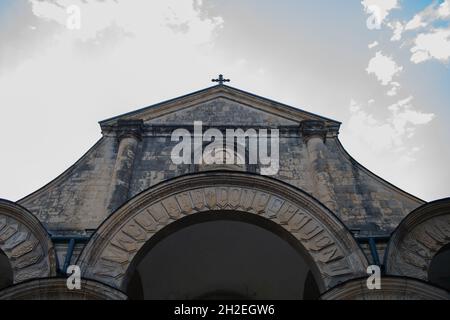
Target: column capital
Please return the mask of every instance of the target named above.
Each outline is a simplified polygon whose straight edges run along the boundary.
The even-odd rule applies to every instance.
[[[124,138],[132,137],[137,139],[140,140],[142,136],[143,128],[144,127],[143,120],[119,120],[115,129],[118,139],[121,140]]]
[[[325,140],[328,131],[326,125],[324,121],[316,120],[306,120],[301,122],[300,126],[300,130],[303,136],[307,139],[314,137],[318,137],[323,139],[321,140]]]
[[[115,123],[110,125],[101,125],[102,133],[105,136],[116,136],[120,142],[124,138],[131,137],[136,139],[141,140],[144,129],[144,124],[143,120],[119,120]]]

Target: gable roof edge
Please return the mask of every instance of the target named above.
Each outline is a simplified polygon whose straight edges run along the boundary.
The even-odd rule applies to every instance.
[[[99,122],[100,126],[109,125],[122,118],[129,117],[169,104],[177,102],[190,97],[204,93],[210,90],[219,89],[231,90],[239,94],[246,95],[259,100],[265,101],[266,103],[273,104],[280,106],[288,111],[296,113],[300,115],[309,115],[315,118],[318,118],[324,121],[333,123],[334,124],[340,126],[341,122],[310,112],[264,97],[239,89],[229,86],[221,84],[205,88],[191,93],[167,100],[126,113],[103,120]]]

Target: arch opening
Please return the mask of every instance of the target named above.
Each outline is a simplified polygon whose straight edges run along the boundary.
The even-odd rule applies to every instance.
[[[447,244],[438,251],[432,259],[430,265],[428,273],[428,278],[429,282],[433,284],[443,288],[450,291],[450,244]]]
[[[0,252],[0,290],[7,287],[12,285],[13,283],[13,271],[9,259],[6,255],[1,249]]]
[[[338,284],[351,278],[366,274],[367,259],[350,232],[335,215],[318,201],[303,191],[274,179],[260,175],[230,171],[212,171],[207,173],[199,173],[182,176],[161,183],[143,192],[130,200],[116,211],[100,226],[84,249],[77,261],[83,271],[83,277],[97,280],[123,291],[127,290],[133,263],[145,247],[163,234],[182,219],[190,217],[203,217],[202,213],[216,218],[219,213],[244,213],[272,224],[282,231],[278,235],[285,239],[291,239],[312,262],[311,267],[321,293]]]
[[[267,219],[243,212],[224,212],[216,213],[202,212],[181,219],[162,229],[143,246],[134,258],[126,276],[125,288],[130,299],[203,299],[208,300],[223,299],[244,300],[259,299],[317,299],[319,295],[320,276],[312,260],[298,241],[288,232],[278,225]]]

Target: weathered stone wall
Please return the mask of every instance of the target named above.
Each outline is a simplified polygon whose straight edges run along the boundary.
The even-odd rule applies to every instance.
[[[81,279],[81,290],[68,290],[65,278],[45,278],[43,279],[37,279],[13,286],[0,291],[0,300],[125,300],[128,298],[124,293],[99,282],[88,279]]]
[[[194,121],[203,121],[205,125],[214,126],[228,125],[233,126],[255,126],[262,125],[266,126],[293,125],[298,125],[298,122],[285,118],[280,117],[266,112],[260,111],[254,108],[232,100],[219,97],[213,100],[197,105],[166,115],[145,121],[146,124],[161,125],[161,124],[168,125],[193,124]]]
[[[302,122],[285,118],[224,98],[217,99],[156,118],[142,119],[142,125],[133,124],[132,136],[126,134],[130,128],[129,124],[124,128],[119,125],[103,128],[103,138],[80,160],[70,169],[44,188],[19,202],[36,215],[48,229],[60,232],[65,230],[84,231],[88,229],[96,229],[107,216],[132,197],[162,181],[199,170],[197,165],[174,165],[169,155],[176,142],[171,142],[171,133],[175,128],[192,126],[194,121],[203,121],[205,131],[209,126],[222,128],[241,128],[245,130],[252,127],[256,129],[263,127],[280,129],[280,170],[274,178],[295,186],[314,196],[335,213],[350,229],[359,229],[361,234],[372,235],[388,235],[410,211],[419,206],[422,202],[383,181],[359,165],[344,151],[336,137],[337,132],[331,132],[326,125],[316,135],[314,130],[304,131]],[[258,172],[258,168],[248,167],[248,171]]]
[[[380,290],[369,290],[367,287],[365,278],[352,280],[339,285],[322,295],[321,300],[450,300],[450,294],[446,291],[440,288],[431,285],[424,282],[409,278],[389,276],[386,276],[381,278],[382,285]]]
[[[84,232],[85,229],[94,229],[107,217],[106,204],[117,151],[116,139],[111,137],[104,137],[76,163],[76,164],[46,186],[18,202],[35,214],[48,230],[58,230],[62,232],[66,230],[78,230]]]

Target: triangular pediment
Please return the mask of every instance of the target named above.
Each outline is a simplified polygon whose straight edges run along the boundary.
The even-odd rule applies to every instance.
[[[139,120],[150,125],[170,125],[191,124],[195,121],[203,121],[211,125],[264,125],[272,126],[295,125],[307,120],[314,120],[323,121],[328,125],[339,126],[339,122],[296,108],[271,100],[225,85],[218,85],[183,96],[163,102],[99,122],[103,126],[110,126],[124,120]]]

